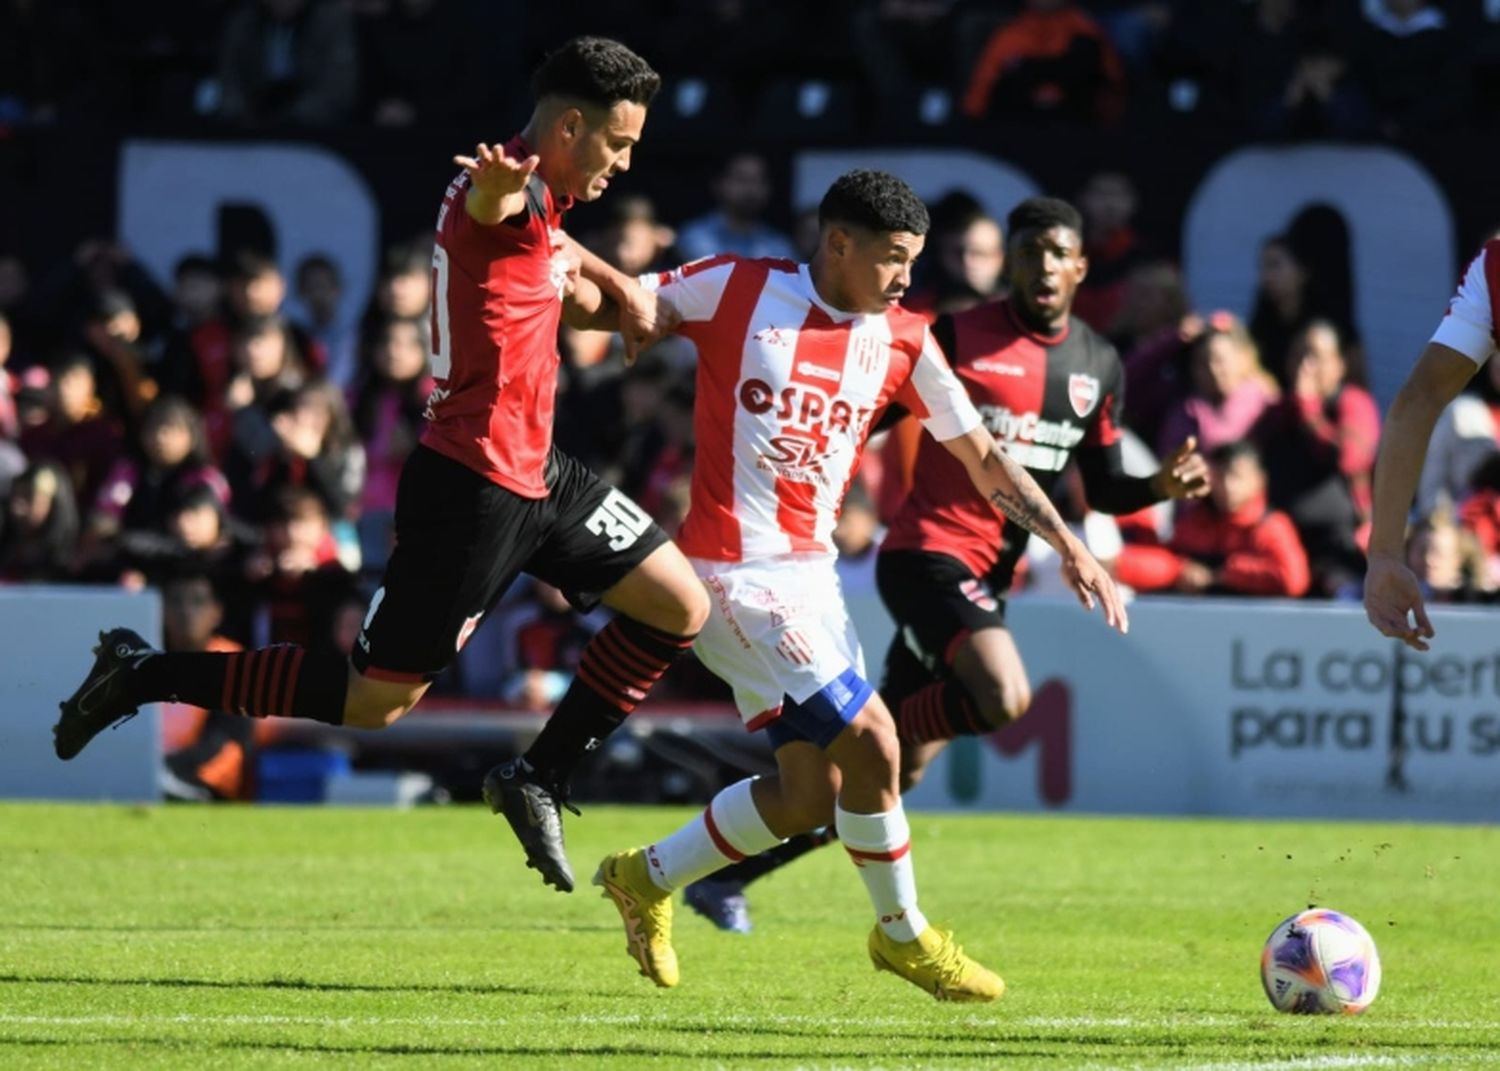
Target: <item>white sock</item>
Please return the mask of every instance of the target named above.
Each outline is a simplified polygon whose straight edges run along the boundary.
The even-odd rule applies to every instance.
[[[874,814],[855,814],[836,806],[836,828],[840,839],[860,873],[876,911],[879,925],[888,936],[897,941],[913,941],[927,926],[927,921],[918,907],[914,868],[910,852],[910,830],[900,801],[892,811]]]
[[[769,830],[755,806],[751,790],[752,777],[725,788],[715,796],[703,813],[666,838],[647,847],[648,870],[655,884],[668,892],[782,842]]]

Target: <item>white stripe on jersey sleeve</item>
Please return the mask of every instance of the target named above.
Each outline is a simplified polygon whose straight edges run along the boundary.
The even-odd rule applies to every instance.
[[[643,288],[655,291],[675,308],[685,322],[710,321],[716,313],[736,264],[733,259],[724,259],[719,263],[709,265],[705,262],[721,259],[714,257],[688,263],[668,272],[650,273],[637,277]]]
[[[929,413],[922,422],[927,431],[939,442],[961,437],[980,425],[982,421],[962,384],[952,370],[933,337],[930,329],[924,329],[922,352],[912,371],[911,384]]]
[[[1487,249],[1475,257],[1450,304],[1449,310],[1430,340],[1457,351],[1478,364],[1482,364],[1496,351],[1491,296],[1488,288],[1485,261],[1491,251]]]

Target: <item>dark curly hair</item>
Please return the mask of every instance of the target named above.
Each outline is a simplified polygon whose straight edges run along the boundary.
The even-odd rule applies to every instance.
[[[1011,211],[1006,222],[1006,233],[1013,236],[1027,230],[1046,230],[1060,226],[1073,231],[1081,237],[1083,230],[1083,222],[1080,212],[1067,201],[1053,197],[1031,197],[1019,203]]]
[[[909,186],[896,176],[881,171],[858,169],[847,173],[838,178],[828,190],[819,206],[818,215],[820,225],[839,223],[859,226],[875,232],[906,232],[924,236],[930,228],[930,218],[926,207]]]
[[[648,106],[661,86],[660,76],[646,61],[620,42],[601,37],[581,36],[568,41],[545,58],[533,74],[532,87],[538,101],[550,96],[573,98],[603,109],[609,109],[622,100]]]

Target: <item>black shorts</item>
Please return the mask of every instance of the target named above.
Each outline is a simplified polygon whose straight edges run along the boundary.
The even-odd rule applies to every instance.
[[[548,462],[548,498],[524,498],[435,451],[419,446],[406,462],[400,478],[395,515],[396,543],[351,655],[355,669],[370,678],[397,681],[430,681],[446,668],[480,622],[522,571],[560,588],[575,607],[586,611],[596,607],[603,595],[669,538],[630,498],[606,484],[579,462],[553,447]]]
[[[877,559],[876,579],[881,598],[896,623],[897,633],[892,642],[892,653],[901,647],[914,656],[928,674],[939,677],[948,671],[956,647],[970,634],[984,628],[1005,627],[1005,600],[959,561],[945,554],[907,550],[882,551]],[[893,657],[888,655],[887,676],[891,676]]]

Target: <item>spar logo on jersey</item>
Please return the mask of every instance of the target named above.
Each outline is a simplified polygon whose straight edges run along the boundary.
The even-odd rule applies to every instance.
[[[997,439],[1003,442],[1021,442],[1072,449],[1083,439],[1085,431],[1070,421],[1044,421],[1036,411],[1018,414],[1006,406],[983,405],[978,407],[984,426]]]
[[[1068,398],[1073,409],[1080,418],[1087,417],[1098,403],[1100,392],[1100,384],[1098,378],[1085,374],[1075,373],[1070,375],[1068,386]]]
[[[774,414],[775,418],[798,429],[824,435],[842,432],[854,440],[863,434],[874,412],[874,408],[856,406],[841,398],[831,398],[827,392],[814,384],[794,383],[777,390],[763,380],[751,377],[742,384],[738,393],[738,401],[750,413],[759,416]]]

